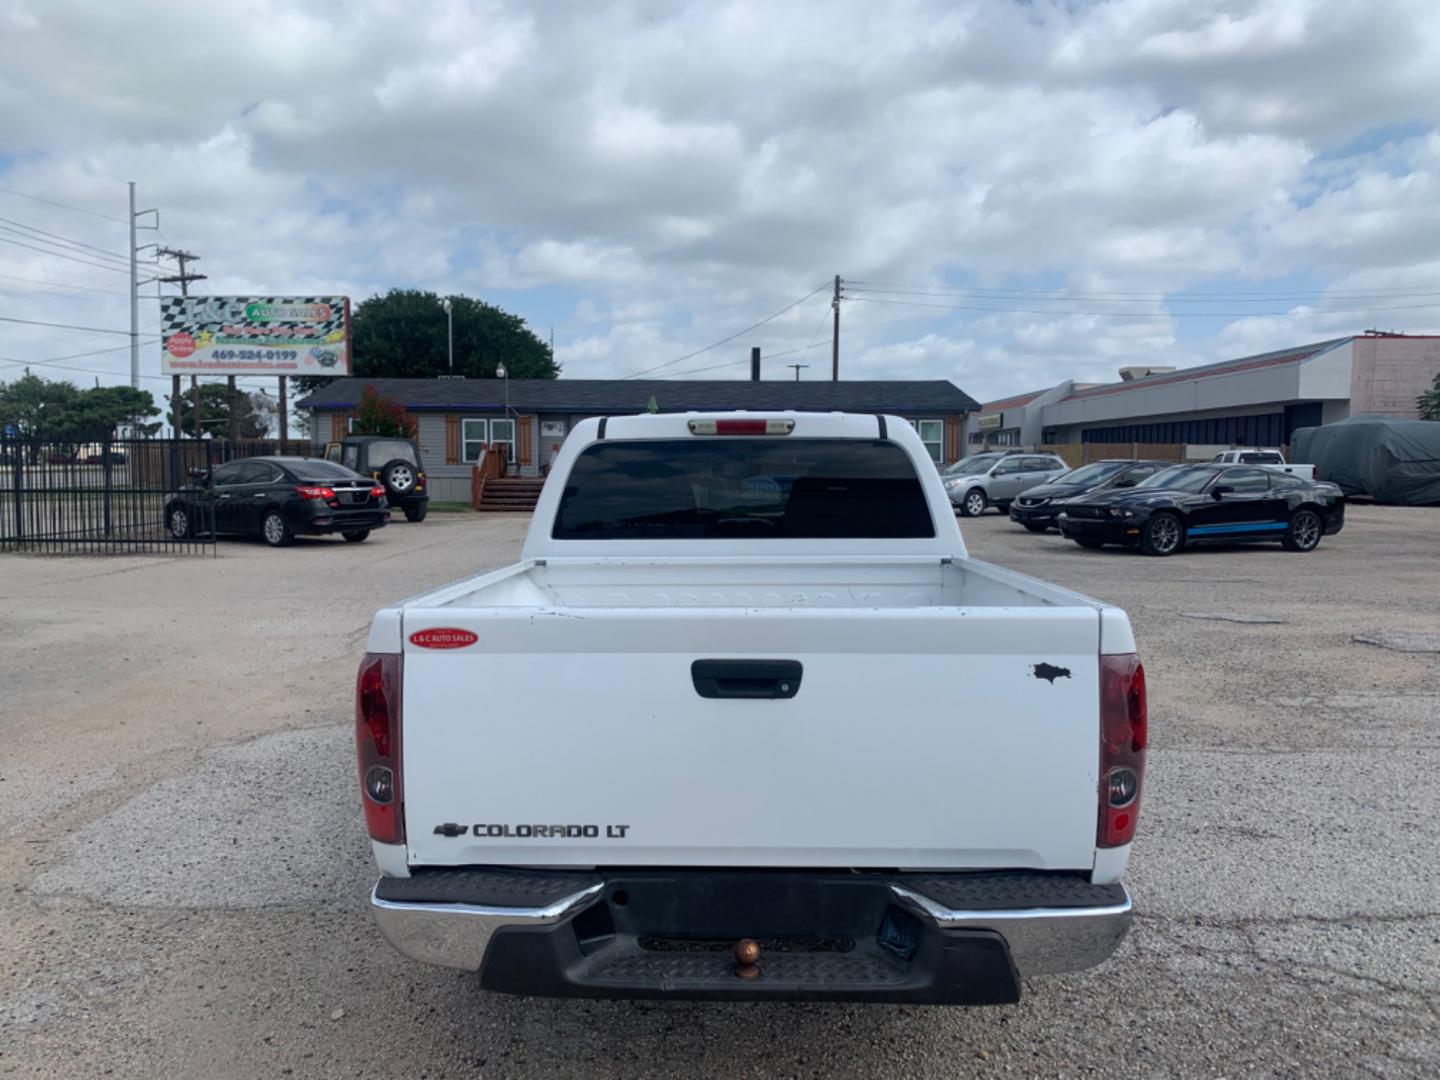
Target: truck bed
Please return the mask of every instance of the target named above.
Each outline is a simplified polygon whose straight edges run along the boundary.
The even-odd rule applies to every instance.
[[[469,608],[534,608],[550,612],[604,608],[800,608],[1081,607],[1094,611],[1103,606],[1094,600],[977,560],[848,557],[831,559],[574,559],[527,560],[405,602],[404,607],[459,610]]]

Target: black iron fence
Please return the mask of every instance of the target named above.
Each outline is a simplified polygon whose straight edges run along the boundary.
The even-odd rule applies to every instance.
[[[0,438],[0,550],[58,553],[181,553],[214,554],[213,521],[194,522],[188,536],[175,536],[167,526],[166,507],[169,496],[186,484],[201,482],[204,473],[227,460],[285,452],[305,456],[312,452],[309,442],[262,440],[233,442],[207,439],[115,439],[82,443]]]

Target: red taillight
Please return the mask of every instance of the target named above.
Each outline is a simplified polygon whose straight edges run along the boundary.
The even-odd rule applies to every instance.
[[[385,487],[376,485],[370,489],[370,496],[373,498],[383,498],[386,494]]]
[[[1122,846],[1132,841],[1137,825],[1148,732],[1148,720],[1144,669],[1136,654],[1100,656],[1100,707],[1101,741],[1097,846],[1104,848]]]
[[[334,489],[326,486],[318,486],[302,485],[295,488],[295,492],[305,499],[314,499],[329,502],[336,500]]]
[[[401,788],[401,728],[400,705],[402,658],[399,654],[367,654],[360,665],[356,694],[356,737],[358,768],[367,831],[373,840],[397,845],[404,842],[403,802]]]

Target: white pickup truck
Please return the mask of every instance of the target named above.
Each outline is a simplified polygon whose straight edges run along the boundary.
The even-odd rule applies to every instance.
[[[1124,611],[968,557],[944,486],[908,422],[870,414],[742,413],[620,416],[579,423],[554,460],[518,563],[387,607],[374,617],[357,684],[356,728],[363,809],[381,875],[371,901],[381,932],[409,958],[477,972],[491,990],[565,996],[1008,1003],[1019,1000],[1019,977],[1080,969],[1106,960],[1128,931],[1131,902],[1121,882],[1136,825],[1146,739],[1145,677]]]
[[[1211,464],[1235,464],[1252,465],[1295,476],[1312,482],[1315,478],[1315,468],[1313,464],[1289,464],[1279,450],[1254,448],[1235,448],[1216,455],[1211,459]]]

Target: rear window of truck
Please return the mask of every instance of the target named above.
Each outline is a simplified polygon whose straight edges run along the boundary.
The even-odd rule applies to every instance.
[[[634,539],[896,539],[933,538],[934,527],[921,484],[908,455],[897,445],[879,439],[707,438],[599,442],[585,449],[574,463],[563,492],[552,533],[554,540]]]

